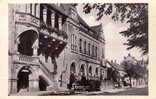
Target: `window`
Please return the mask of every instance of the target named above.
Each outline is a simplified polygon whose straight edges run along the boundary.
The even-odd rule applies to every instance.
[[[98,74],[98,68],[96,68],[95,73],[97,77]]]
[[[37,13],[36,14],[37,10],[37,4],[35,4],[34,13],[35,16],[38,16],[36,15]]]
[[[79,48],[81,54],[82,51],[82,39],[79,39]]]
[[[88,55],[90,55],[90,43],[88,43]]]
[[[97,58],[97,47],[95,47],[95,55]]]
[[[92,56],[94,56],[94,45],[92,45]]]
[[[71,49],[74,49],[74,34],[72,34],[71,37]]]
[[[76,15],[75,11],[72,9],[71,10],[71,18],[75,19]]]
[[[30,4],[30,12],[32,15],[32,4]]]
[[[77,48],[77,38],[75,34],[75,41],[74,39],[75,44],[74,42],[75,50],[76,52]]]
[[[77,51],[77,39],[76,35],[72,34],[71,37],[71,49],[75,51]]]
[[[47,10],[47,25],[50,26],[51,26],[51,11],[49,10]]]
[[[58,24],[59,17],[56,13],[55,16],[55,28],[59,29],[59,22]]]
[[[104,49],[102,47],[102,58],[104,58]]]
[[[86,41],[84,41],[84,54],[86,54]]]

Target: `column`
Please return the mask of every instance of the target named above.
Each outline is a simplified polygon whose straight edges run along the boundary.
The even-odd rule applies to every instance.
[[[20,43],[19,38],[17,38],[14,44],[14,52],[17,53],[18,53],[18,46]]]
[[[36,4],[36,17],[39,18],[40,18],[40,4]]]
[[[32,15],[35,15],[35,4],[32,4]]]
[[[43,19],[44,23],[47,23],[47,9],[45,7],[43,10]]]
[[[52,11],[51,16],[51,25],[53,29],[55,26],[55,13],[56,12]]]
[[[29,92],[32,92],[39,91],[39,78],[35,77],[33,74],[33,73],[29,75]]]
[[[14,79],[13,78],[9,79],[9,83],[8,81],[9,85],[8,87],[9,89],[9,94],[17,93],[17,79]]]
[[[62,30],[62,16],[60,14],[58,22],[59,20],[58,24],[59,22],[59,30]]]
[[[33,49],[33,56],[37,56],[38,54],[37,49],[38,51],[38,38],[34,43],[32,47]]]

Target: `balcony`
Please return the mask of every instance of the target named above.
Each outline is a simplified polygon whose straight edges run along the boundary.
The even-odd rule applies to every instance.
[[[39,18],[36,17],[31,14],[22,12],[16,12],[16,23],[26,24],[31,25],[38,27],[40,26],[40,22]]]
[[[13,57],[15,63],[28,64],[34,65],[38,65],[39,63],[39,58],[37,57],[24,55],[18,54],[14,54]]]
[[[42,21],[41,20],[40,27],[41,28],[40,32],[46,35],[48,35],[52,37],[53,38],[66,42],[67,38],[68,38],[67,34],[64,30],[60,30],[57,28],[53,28],[50,26],[46,24]]]

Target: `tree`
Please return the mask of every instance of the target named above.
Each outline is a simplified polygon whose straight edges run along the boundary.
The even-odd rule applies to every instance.
[[[124,69],[127,74],[127,75],[130,79],[130,85],[131,85],[132,85],[131,80],[132,78],[136,79],[143,78],[145,73],[146,73],[146,71],[145,67],[142,67],[139,63],[135,64],[131,62],[125,61],[124,61],[121,63],[124,68]],[[129,86],[131,87],[132,87],[132,86]]]
[[[83,11],[87,14],[89,14],[93,9],[96,10],[97,14],[97,20],[99,20],[105,15],[109,15],[115,21],[125,22],[125,23],[129,24],[129,26],[127,30],[120,32],[120,34],[127,38],[127,42],[123,44],[128,46],[127,48],[128,50],[134,48],[140,49],[143,55],[148,54],[148,4],[146,3],[134,3],[136,4],[128,3],[110,3],[100,4],[102,3],[92,4],[88,3],[83,5]]]

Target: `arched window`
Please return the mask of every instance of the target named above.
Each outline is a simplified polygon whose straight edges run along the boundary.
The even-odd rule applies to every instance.
[[[84,41],[84,54],[86,54],[86,41]]]
[[[81,54],[82,51],[82,39],[79,39],[79,48]]]
[[[92,45],[92,56],[94,56],[94,45]]]
[[[95,71],[95,75],[98,75],[98,68],[96,68]]]
[[[76,71],[75,63],[72,63],[70,67],[70,72],[73,73],[71,72],[75,73]]]
[[[89,75],[92,76],[92,67],[90,65],[89,70]]]
[[[90,43],[88,43],[88,55],[90,55]]]
[[[85,71],[84,64],[82,64],[80,68],[79,74],[80,73],[81,75],[85,75]]]
[[[95,47],[95,55],[97,58],[97,47]]]

